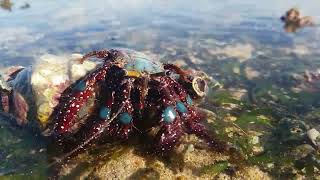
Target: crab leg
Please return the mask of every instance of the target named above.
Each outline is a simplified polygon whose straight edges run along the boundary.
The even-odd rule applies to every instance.
[[[213,136],[209,134],[208,130],[206,129],[204,125],[203,125],[198,122],[202,119],[199,115],[199,114],[193,106],[190,97],[184,90],[181,85],[173,80],[170,81],[171,85],[169,89],[170,89],[173,96],[175,98],[177,111],[178,111],[182,119],[182,120],[189,131],[189,132],[194,134],[200,138],[206,141],[209,147],[219,152],[226,151],[224,150],[228,149],[228,145],[222,141],[221,141],[217,139]]]
[[[129,101],[131,90],[132,84],[131,80],[124,79],[120,87],[115,86],[107,88],[106,96],[106,100],[100,105],[102,105],[99,111],[99,116],[95,120],[91,121],[91,125],[84,128],[90,128],[82,137],[82,134],[76,134],[76,136],[80,136],[84,141],[66,154],[59,158],[54,161],[59,163],[68,157],[76,153],[99,138],[102,135],[117,136],[121,138],[127,139],[132,127],[132,115],[131,117],[132,107],[131,102]],[[112,113],[112,117],[110,116]],[[113,90],[118,89],[115,91]]]
[[[109,120],[110,121],[105,121],[101,126],[100,125],[98,130],[98,128],[94,129],[98,131],[96,131],[87,138],[86,138],[84,142],[77,146],[69,152],[60,157],[55,159],[55,161],[50,164],[50,166],[54,165],[54,164],[63,162],[65,159],[73,155],[82,149],[84,149],[84,147],[88,145],[93,141],[97,139],[109,126],[111,122],[113,122],[116,117],[118,117],[119,113],[121,112],[124,107],[124,103],[119,109]]]
[[[133,111],[132,105],[130,99],[131,87],[132,85],[131,80],[124,79],[122,85],[119,83],[120,87],[116,86],[113,88],[107,88],[105,95],[105,100],[100,104],[101,106],[98,111],[98,116],[93,119],[90,124],[87,124],[85,128],[86,130],[82,130],[79,132],[87,132],[83,135],[85,136],[81,135],[85,143],[89,139],[93,137],[96,139],[102,135],[106,135],[114,137],[118,137],[122,139],[127,139],[132,129],[133,121],[132,111]],[[110,120],[112,113],[114,117],[116,115],[115,120],[111,122]]]
[[[101,59],[106,58],[108,57],[109,53],[109,51],[107,50],[102,50],[98,51],[93,51],[86,54],[80,59],[80,63],[82,63],[87,59],[94,56]]]
[[[171,150],[174,146],[176,144],[180,141],[179,140],[183,134],[181,119],[174,106],[175,102],[172,97],[172,95],[170,91],[167,86],[168,86],[167,82],[163,80],[163,83],[161,83],[162,88],[160,89],[160,93],[162,96],[162,102],[163,110],[161,116],[160,125],[161,123],[161,128],[159,132],[157,133],[156,140],[157,138],[156,150],[162,154],[166,152]]]
[[[169,151],[173,149],[173,148],[179,141],[179,140],[182,136],[184,134],[182,130],[181,120],[179,116],[180,115],[174,114],[176,113],[174,110],[165,108],[164,113],[169,112],[167,113],[172,113],[176,116],[172,122],[163,122],[165,121],[162,116],[162,126],[160,130],[157,134],[157,138],[156,136],[157,142],[156,147],[156,151],[162,154]]]
[[[74,122],[77,114],[81,108],[88,100],[93,94],[94,92],[94,87],[96,83],[105,79],[107,72],[111,65],[112,64],[108,62],[93,72],[88,75],[85,79],[79,81],[73,88],[71,94],[67,95],[66,99],[70,100],[65,103],[64,102],[64,107],[59,111],[57,116],[56,117],[56,122],[54,128],[54,133],[57,135],[63,134],[69,131],[72,126],[76,122]]]
[[[122,139],[128,139],[129,135],[132,131],[133,123],[133,107],[130,99],[131,95],[132,87],[132,80],[134,80],[130,78],[128,79],[124,79],[122,83],[123,85],[115,91],[115,100],[114,98],[115,103],[112,108],[113,109],[118,109],[119,106],[123,104],[123,106],[122,110],[117,118],[117,121],[115,121],[111,123],[109,129],[107,130],[109,136],[116,137]]]

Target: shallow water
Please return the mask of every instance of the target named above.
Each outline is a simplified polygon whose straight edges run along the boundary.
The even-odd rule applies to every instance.
[[[320,65],[319,52],[320,42],[320,30],[319,26],[300,29],[295,33],[286,33],[279,18],[287,10],[292,7],[298,7],[304,15],[309,15],[313,17],[316,23],[320,23],[320,2],[314,1],[305,2],[296,0],[272,0],[264,2],[253,0],[226,0],[222,1],[214,0],[193,1],[179,0],[174,1],[126,0],[121,3],[109,0],[77,1],[73,0],[67,1],[48,1],[34,0],[29,2],[19,1],[11,1],[12,6],[7,6],[0,10],[0,69],[15,65],[33,65],[39,56],[47,53],[58,54],[85,53],[92,50],[107,48],[129,48],[143,52],[160,61],[176,63],[205,71],[209,75],[223,84],[223,88],[211,94],[202,106],[218,114],[222,120],[226,117],[234,117],[238,118],[235,123],[247,132],[258,131],[249,135],[253,137],[260,137],[260,143],[265,149],[264,153],[256,155],[251,153],[252,148],[246,147],[249,161],[254,165],[264,166],[271,163],[275,168],[261,168],[275,178],[280,177],[315,176],[319,174],[319,164],[300,158],[287,159],[291,163],[284,165],[275,160],[274,156],[286,156],[294,148],[304,144],[312,144],[306,139],[299,139],[293,142],[286,139],[291,137],[290,133],[285,135],[280,133],[282,125],[288,123],[284,118],[294,118],[307,124],[307,129],[315,128],[320,132],[319,117],[320,98],[317,93],[320,87],[316,84],[311,87],[304,84],[303,80],[294,77],[301,77],[306,70],[316,70]],[[8,165],[0,164],[6,167],[0,169],[0,174],[15,174],[15,169]],[[275,136],[282,143],[281,148],[273,147]],[[241,137],[237,139],[228,136],[231,142],[241,142],[247,139]],[[11,152],[0,151],[0,158],[8,158]],[[303,160],[307,161],[301,169],[296,170],[296,164]],[[313,152],[311,156],[319,161],[319,152]],[[235,104],[241,107],[234,109],[226,106],[231,106]],[[245,96],[241,100],[237,100],[240,93]],[[285,167],[283,171],[277,171],[276,167]],[[272,158],[262,160],[265,154]],[[251,126],[254,121],[259,127]],[[233,95],[234,99],[230,99],[229,93]],[[291,119],[288,126],[293,127]],[[268,120],[259,117],[266,116]]]

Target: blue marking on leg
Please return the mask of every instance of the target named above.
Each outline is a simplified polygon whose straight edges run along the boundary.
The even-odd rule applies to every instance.
[[[124,124],[128,124],[132,122],[132,116],[127,112],[125,112],[121,114],[120,113],[119,118],[120,122]]]
[[[186,98],[186,101],[188,105],[192,105],[193,104],[193,100],[191,98],[189,94]]]
[[[82,80],[83,81],[78,82],[78,83],[74,88],[75,90],[80,91],[84,91],[86,88],[86,82]]]
[[[169,106],[163,111],[162,116],[163,120],[168,123],[169,123],[173,122],[177,115],[174,108],[171,106]]]
[[[187,113],[188,111],[188,110],[182,102],[177,102],[176,104],[176,108],[179,112],[183,113]]]
[[[111,110],[110,108],[106,107],[101,107],[99,114],[99,117],[102,119],[109,119],[110,114]]]

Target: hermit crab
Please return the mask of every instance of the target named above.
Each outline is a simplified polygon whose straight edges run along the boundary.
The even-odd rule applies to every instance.
[[[186,133],[191,133],[196,135],[205,141],[209,146],[218,151],[224,151],[228,147],[225,143],[213,137],[200,122],[204,117],[199,111],[194,102],[195,100],[203,97],[206,93],[208,87],[205,79],[201,73],[191,72],[186,71],[173,64],[163,64],[153,61],[145,55],[136,51],[126,50],[113,50],[108,50],[94,51],[87,54],[80,60],[81,63],[92,57],[103,61],[100,65],[90,73],[76,82],[67,89],[62,95],[59,103],[51,117],[53,119],[50,130],[50,135],[56,138],[61,144],[71,136],[76,138],[79,144],[70,154],[103,137],[108,136],[124,140],[128,139],[131,135],[148,132],[151,128],[158,127],[154,142],[155,150],[160,153],[169,151],[178,143],[181,136]],[[83,115],[79,117],[83,108],[88,106],[89,102],[94,104],[90,113],[82,113]]]
[[[164,64],[154,61],[142,53],[126,49],[116,50],[112,49],[91,52],[83,56],[79,55],[72,58],[62,56],[48,55],[41,56],[35,65],[29,68],[17,67],[9,71],[9,76],[4,76],[0,80],[0,95],[1,99],[0,110],[12,115],[20,126],[29,126],[35,129],[39,128],[41,134],[48,137],[63,148],[66,153],[60,160],[70,156],[91,144],[103,141],[108,137],[114,139],[127,140],[130,136],[145,135],[154,142],[152,150],[164,155],[180,142],[180,138],[185,134],[194,134],[206,142],[208,146],[219,152],[231,150],[228,144],[215,138],[200,122],[206,118],[202,110],[197,107],[197,102],[204,98],[208,90],[207,77],[203,72],[191,70],[185,70],[173,64]]]

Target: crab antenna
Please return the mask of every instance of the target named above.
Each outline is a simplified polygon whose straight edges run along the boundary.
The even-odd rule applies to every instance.
[[[109,51],[107,50],[102,50],[98,51],[92,51],[86,54],[79,60],[81,64],[86,60],[91,57],[95,56],[97,58],[101,59],[105,58],[109,56]]]
[[[177,65],[171,64],[164,64],[164,69],[168,69],[171,70],[180,75],[185,76],[187,75],[185,71],[184,71],[179,67]]]
[[[187,77],[189,75],[185,72],[187,71],[182,70],[181,68],[176,65],[172,64],[164,64],[164,69],[167,69],[172,71],[180,75],[182,80],[187,81],[189,81]]]

